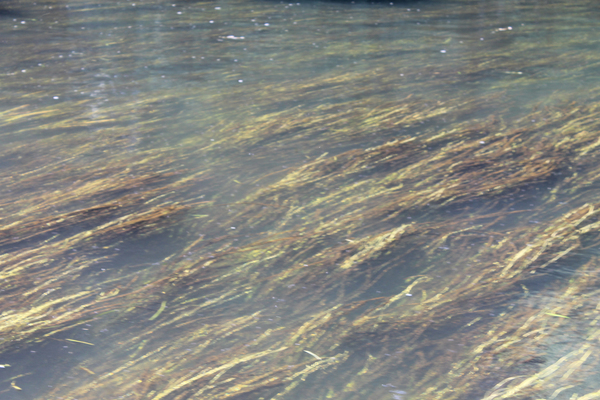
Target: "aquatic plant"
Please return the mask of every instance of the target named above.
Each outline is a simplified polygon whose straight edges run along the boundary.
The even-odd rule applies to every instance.
[[[352,57],[378,58],[377,68],[326,71],[299,79],[283,73],[309,61],[289,50],[285,67],[276,68],[267,81],[245,82],[226,91],[199,94],[185,85],[155,88],[147,99],[128,94],[99,106],[97,96],[37,104],[31,98],[31,87],[19,80],[1,104],[2,149],[0,254],[0,357],[13,359],[60,344],[78,349],[80,355],[46,374],[52,385],[37,398],[234,399],[288,399],[301,398],[377,399],[406,391],[411,399],[524,398],[599,398],[600,394],[588,380],[598,363],[598,260],[600,200],[595,190],[600,174],[597,158],[600,104],[596,90],[556,94],[516,115],[511,90],[523,91],[547,79],[542,70],[549,65],[569,67],[572,77],[582,76],[597,55],[584,51],[557,58],[551,54],[560,44],[549,43],[537,54],[528,42],[434,65],[418,54],[399,80],[397,58],[360,41],[350,50],[340,46],[362,34],[339,22],[331,28],[330,45],[312,61],[349,51]],[[77,62],[122,75],[136,69],[125,53],[105,55],[103,50],[116,44],[99,38]],[[490,72],[507,75],[486,93],[470,90],[447,92],[448,85],[469,85]],[[6,391],[29,390],[26,361],[5,366],[15,373],[6,379]],[[218,30],[211,56],[234,51],[240,43]],[[72,84],[67,73],[49,82],[41,70],[30,78],[58,92]],[[191,63],[177,55],[159,57],[159,48],[142,57],[149,65]],[[218,111],[199,114],[188,103],[200,102],[208,95]],[[419,42],[400,38],[387,44],[419,49]],[[134,54],[138,36],[118,45]],[[240,29],[235,38],[255,35],[254,25]],[[251,11],[238,1],[233,20]],[[302,35],[288,49],[308,47]],[[271,4],[260,11],[264,16],[280,10]],[[575,35],[564,38],[569,44],[585,41]],[[265,37],[263,47],[275,46],[276,38]],[[218,71],[235,82],[238,72]],[[179,41],[177,34],[165,33],[165,41]],[[191,73],[189,80],[200,79],[207,71]],[[203,134],[190,134],[189,125],[197,125]],[[132,93],[137,82],[120,89]],[[428,10],[431,19],[443,11]],[[183,17],[172,24],[192,23]]]

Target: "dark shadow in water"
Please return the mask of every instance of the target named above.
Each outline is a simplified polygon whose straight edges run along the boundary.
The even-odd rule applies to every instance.
[[[9,18],[21,18],[26,17],[25,13],[15,8],[17,7],[10,3],[12,2],[0,1],[0,19]]]

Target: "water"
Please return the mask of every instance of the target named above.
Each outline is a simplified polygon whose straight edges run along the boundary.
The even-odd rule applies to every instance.
[[[0,380],[3,399],[118,398],[288,398],[401,399],[502,398],[495,386],[507,378],[543,371],[571,352],[554,383],[551,371],[535,385],[523,379],[505,381],[521,396],[567,398],[599,390],[591,378],[574,385],[569,377],[581,369],[583,378],[596,363],[594,335],[597,240],[592,230],[576,234],[561,224],[579,214],[578,233],[595,224],[595,213],[581,208],[598,201],[595,139],[598,75],[597,8],[593,2],[503,1],[287,2],[215,1],[89,3],[60,1],[4,3],[0,12],[0,140],[3,320]]]

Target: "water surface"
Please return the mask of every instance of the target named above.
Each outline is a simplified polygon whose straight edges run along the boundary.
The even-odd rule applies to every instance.
[[[4,3],[0,21],[0,121],[3,314],[1,365],[3,399],[117,398],[358,399],[576,398],[600,389],[587,377],[596,364],[595,308],[598,243],[596,237],[598,72],[598,11],[595,2],[509,1],[288,2],[231,0],[170,2],[134,1],[111,3],[45,1]]]

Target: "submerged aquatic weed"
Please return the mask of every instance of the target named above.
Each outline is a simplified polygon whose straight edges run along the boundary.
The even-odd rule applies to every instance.
[[[598,364],[597,255],[600,201],[594,190],[600,176],[597,159],[600,110],[598,94],[590,91],[568,100],[552,95],[541,105],[528,104],[520,119],[513,115],[507,93],[516,78],[524,89],[549,79],[542,71],[550,65],[569,66],[575,76],[584,74],[590,53],[575,52],[559,57],[536,53],[527,42],[509,50],[499,47],[433,66],[415,52],[415,66],[399,78],[397,60],[367,43],[343,51],[378,59],[377,69],[328,71],[293,80],[277,68],[270,80],[252,84],[249,79],[222,92],[210,92],[210,100],[227,111],[202,114],[184,105],[207,99],[184,87],[155,86],[149,97],[125,96],[101,106],[92,97],[34,106],[25,92],[10,98],[15,103],[2,111],[3,140],[14,143],[0,150],[7,165],[2,174],[1,281],[0,349],[4,355],[46,346],[56,339],[102,350],[86,355],[84,362],[51,372],[55,385],[39,398],[65,397],[83,399],[126,396],[140,399],[235,398],[378,398],[406,393],[381,385],[390,381],[416,399],[435,399],[556,397],[562,392],[593,399],[594,391],[581,382]],[[240,33],[217,32],[210,55],[215,59],[255,34],[240,27]],[[118,75],[133,73],[132,64],[113,62],[122,55],[81,55],[84,62]],[[494,72],[507,75],[485,94],[469,89],[447,97],[444,87],[471,84]],[[342,37],[359,38],[346,21],[331,26],[331,47],[313,57],[339,55]],[[566,264],[575,272],[568,281],[552,279],[552,272]],[[69,76],[60,73],[51,85],[57,92],[70,85]],[[290,68],[310,61],[289,51]],[[143,59],[158,69],[163,58],[152,52]],[[203,134],[182,134],[189,123],[203,128]],[[206,78],[208,71],[193,69],[189,82]],[[421,47],[417,41],[392,41],[392,45]],[[186,64],[180,55],[169,55],[164,62]],[[289,49],[310,46],[299,36]],[[126,37],[121,45],[133,52],[134,40]],[[575,331],[566,344],[556,345],[562,335]],[[97,41],[97,52],[117,44]],[[11,381],[13,390],[27,389],[22,382]],[[428,10],[430,19],[444,15],[442,11]],[[91,336],[74,336],[84,325]],[[236,82],[240,71],[224,74]],[[238,2],[240,16],[250,6]],[[223,42],[231,34],[240,40]],[[136,89],[123,82],[123,91]],[[62,379],[67,372],[78,379]]]

